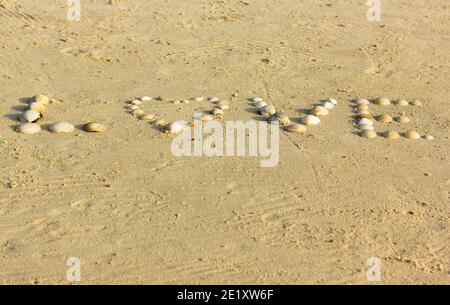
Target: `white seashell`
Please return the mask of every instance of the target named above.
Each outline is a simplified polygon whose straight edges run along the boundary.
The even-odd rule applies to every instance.
[[[360,98],[362,99],[358,99],[356,102],[357,105],[362,104],[366,104],[366,105],[370,104],[369,100],[368,100],[364,98]]]
[[[141,116],[140,115],[140,119],[146,121],[151,121],[156,119],[156,115],[152,114],[145,114]]]
[[[370,111],[368,110],[361,110],[357,111],[357,114],[361,116],[364,115],[370,115]]]
[[[179,121],[175,121],[170,123],[165,127],[165,132],[166,132],[170,134],[176,134],[181,132],[187,128],[187,124],[184,123],[186,122]]]
[[[358,125],[368,125],[373,126],[374,122],[373,124],[373,121],[367,118],[363,118],[358,121]]]
[[[35,96],[34,99],[35,102],[40,103],[44,105],[48,105],[49,103],[50,102],[48,97],[44,95],[40,94],[40,95]]]
[[[272,105],[267,105],[259,109],[260,114],[264,116],[269,116],[273,115],[277,112],[275,107]]]
[[[18,133],[27,134],[33,134],[37,133],[41,131],[41,129],[40,125],[33,123],[23,123],[18,126],[16,130]]]
[[[333,98],[329,98],[328,101],[334,105],[337,105],[338,104],[337,100]]]
[[[406,123],[410,122],[410,119],[406,116],[403,115],[397,118],[398,123],[399,122],[402,123]]]
[[[100,123],[92,122],[88,122],[90,123],[86,123],[83,127],[84,130],[88,132],[102,132],[106,130],[106,126]]]
[[[218,108],[222,110],[228,110],[230,107],[226,104],[221,104],[217,106],[219,107]]]
[[[305,115],[301,120],[301,122],[305,125],[316,125],[320,123],[321,121],[317,116],[311,115]]]
[[[34,102],[29,105],[29,110],[32,110],[42,113],[46,111],[46,108],[44,104],[38,102]]]
[[[387,131],[383,133],[383,136],[388,139],[395,140],[395,139],[399,139],[400,137],[399,133],[395,131]]]
[[[426,134],[425,136],[424,134],[424,139],[428,141],[430,141],[434,140],[434,137],[432,135]]]
[[[390,101],[389,99],[385,97],[382,97],[377,100],[377,105],[382,106],[389,106],[391,102]]]
[[[221,100],[217,97],[208,97],[208,101],[215,103],[215,102],[219,102]]]
[[[20,118],[21,123],[22,122],[29,123],[34,123],[39,120],[42,116],[40,113],[34,110],[28,110],[24,112]]]
[[[398,100],[396,104],[399,106],[405,106],[409,105],[408,101],[404,100],[406,99],[401,99],[399,100]]]
[[[254,97],[249,100],[252,101],[254,103],[263,102],[263,99],[259,97]]]
[[[142,96],[144,97],[140,97],[139,100],[142,101],[151,101],[153,98],[149,96]]]
[[[181,100],[181,103],[188,104],[190,103],[190,101],[186,99],[185,100]]]
[[[419,107],[422,107],[423,106],[421,102],[417,100],[416,100],[412,102],[411,105]]]
[[[135,105],[131,104],[128,108],[133,111],[139,109],[141,109],[141,106],[137,105]]]
[[[367,129],[362,131],[361,130],[360,135],[361,137],[371,139],[376,138],[377,136],[376,132],[372,131],[374,130],[369,130]]]
[[[204,97],[195,97],[194,96],[193,101],[198,102],[202,102],[204,99]]]
[[[143,102],[140,100],[136,99],[130,102],[131,105],[135,105],[139,106],[143,105]]]
[[[329,114],[329,111],[325,108],[321,106],[316,106],[311,110],[311,114],[315,115],[316,116],[324,116]]]
[[[262,101],[257,101],[259,102],[255,102],[254,105],[255,107],[259,109],[264,107],[268,105],[266,102]]]
[[[404,134],[405,138],[410,139],[419,139],[421,137],[420,134],[414,131],[408,131]]]
[[[374,127],[372,125],[364,124],[360,124],[362,125],[358,125],[358,127],[361,131],[366,130],[374,130]]]
[[[330,109],[334,108],[335,105],[328,101],[324,101],[326,102],[322,102],[322,106],[326,109]]]
[[[49,130],[52,132],[57,133],[69,133],[73,131],[74,131],[75,127],[71,124],[66,122],[58,122],[49,126]]]
[[[377,120],[383,123],[391,123],[393,121],[392,117],[386,114],[382,114],[377,117]]]
[[[278,122],[281,126],[289,125],[291,122],[288,116],[280,113],[276,113],[269,118],[269,122],[272,123]]]
[[[286,131],[296,133],[301,133],[306,132],[306,127],[304,125],[298,124],[290,124],[292,125],[288,125],[285,129]]]
[[[182,102],[179,100],[174,100],[173,99],[172,104],[179,104]]]

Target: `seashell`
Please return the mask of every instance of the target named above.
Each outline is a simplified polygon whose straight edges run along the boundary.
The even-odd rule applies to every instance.
[[[291,122],[288,116],[280,113],[276,113],[269,118],[269,122],[272,123],[277,122],[282,126],[289,125]]]
[[[408,131],[404,134],[405,138],[410,139],[419,139],[421,137],[420,134],[414,131]]]
[[[141,116],[140,115],[140,119],[146,121],[151,121],[156,119],[156,115],[152,114],[145,114]]]
[[[212,115],[207,114],[203,115],[202,114],[201,121],[211,121],[215,119],[216,118]]]
[[[369,100],[368,100],[364,98],[359,98],[361,99],[357,99],[356,102],[357,105],[362,104],[366,104],[366,105],[370,104]]]
[[[156,120],[154,124],[157,126],[165,126],[166,124],[164,119],[158,119],[160,120]]]
[[[398,100],[396,104],[399,106],[405,106],[409,105],[408,101],[404,100],[406,99],[401,99],[399,100]]]
[[[92,122],[88,122],[90,123],[86,123],[83,127],[84,130],[88,132],[102,132],[106,130],[106,126],[100,123]]]
[[[217,118],[222,118],[224,114],[224,113],[221,109],[215,108],[211,111],[211,114],[215,116]]]
[[[373,121],[367,118],[362,118],[358,121],[358,125],[368,125],[373,126],[374,122],[373,124]]]
[[[319,117],[320,116],[324,116],[329,114],[329,111],[325,108],[322,106],[316,106],[311,110],[311,114],[312,114]]]
[[[208,101],[212,102],[213,103],[218,102],[221,100],[217,97],[208,97]]]
[[[391,123],[393,119],[392,118],[392,117],[386,114],[382,114],[377,117],[377,120],[383,123]]]
[[[302,133],[306,132],[306,127],[304,125],[298,124],[292,124],[285,127],[285,129],[286,131],[296,133]]]
[[[355,107],[356,110],[369,110],[369,105],[367,104],[357,104]]]
[[[188,104],[190,103],[190,101],[186,99],[185,100],[181,100],[181,103]]]
[[[149,96],[143,96],[139,98],[139,100],[144,102],[145,101],[151,101],[153,98]]]
[[[329,101],[324,101],[326,102],[322,102],[322,106],[326,109],[330,109],[334,108],[335,105]]]
[[[165,132],[171,134],[176,134],[181,132],[187,128],[188,127],[186,123],[187,122],[179,121],[175,121],[170,123],[165,127]]]
[[[398,132],[394,131],[387,131],[383,133],[383,135],[385,138],[393,140],[398,139],[400,138],[400,134]]]
[[[259,109],[260,114],[264,116],[269,116],[273,115],[277,112],[275,107],[272,105],[267,105]]]
[[[417,100],[416,100],[412,102],[411,105],[419,107],[422,107],[423,106],[421,102]]]
[[[204,97],[195,97],[194,96],[193,101],[198,102],[202,102],[204,99]]]
[[[174,100],[170,102],[173,104],[179,104],[182,102],[179,100]]]
[[[27,134],[33,134],[37,133],[41,131],[41,129],[40,125],[33,123],[23,123],[18,126],[16,130],[18,133]]]
[[[131,105],[135,105],[139,106],[143,105],[143,102],[140,100],[136,99],[130,102]]]
[[[370,115],[370,111],[368,110],[359,110],[358,112],[357,110],[358,117],[362,118],[363,117],[367,117],[374,118]]]
[[[434,140],[434,137],[432,135],[426,134],[425,136],[424,134],[424,139],[428,141],[430,141]]]
[[[389,99],[385,97],[382,97],[377,100],[377,105],[382,106],[389,106],[391,102],[390,101]]]
[[[224,110],[228,110],[230,107],[226,104],[221,104],[216,107],[219,109]]]
[[[398,123],[399,122],[402,123],[406,123],[410,122],[410,120],[407,116],[403,115],[397,118]]]
[[[263,99],[259,97],[254,97],[249,100],[254,103],[263,102]]]
[[[364,114],[359,114],[356,116],[360,119],[367,119],[371,121],[373,121],[373,116],[369,114],[371,113],[362,113]]]
[[[365,130],[364,130],[360,132],[360,136],[364,138],[372,139],[377,137],[377,133],[372,130],[367,129]]]
[[[58,122],[49,126],[49,130],[52,132],[57,133],[69,133],[73,131],[74,131],[75,127],[71,124],[66,122]]]
[[[42,113],[46,111],[46,108],[44,104],[38,102],[34,102],[29,105],[29,110],[32,110]]]
[[[139,108],[140,109],[137,109],[132,112],[133,116],[138,117],[143,116],[145,114],[144,110]]]
[[[139,109],[141,109],[141,106],[137,105],[130,105],[128,108],[133,111]]]
[[[50,102],[48,97],[44,95],[40,94],[41,95],[37,95],[34,97],[34,101],[38,103],[40,103],[44,105],[48,105],[49,103]]]
[[[157,97],[158,102],[159,101],[164,101],[162,102],[167,101],[167,97],[163,96],[161,96]]]
[[[312,115],[305,115],[301,120],[301,122],[305,125],[316,125],[320,123],[320,119],[316,116]]]
[[[364,130],[374,130],[374,129],[373,125],[363,124],[359,125],[358,126],[359,130],[363,131]]]
[[[257,101],[259,102],[255,102],[254,105],[255,107],[259,109],[264,107],[268,105],[266,102],[262,101]]]
[[[329,98],[328,101],[334,105],[337,105],[338,104],[337,100],[333,98]]]
[[[20,118],[20,121],[26,123],[34,123],[39,120],[42,116],[41,113],[38,112],[34,110],[28,110],[24,112]]]

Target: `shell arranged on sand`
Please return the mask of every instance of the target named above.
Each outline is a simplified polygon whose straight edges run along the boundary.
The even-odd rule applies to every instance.
[[[269,122],[272,123],[278,122],[281,126],[289,125],[291,122],[288,116],[281,113],[276,113],[269,118]]]
[[[401,100],[398,100],[396,104],[399,106],[408,106],[409,104],[409,102],[404,99],[399,99]]]
[[[203,116],[202,114],[201,121],[213,121],[215,118],[215,116],[208,114],[204,114]]]
[[[27,134],[33,134],[37,133],[41,131],[41,129],[40,125],[33,123],[23,123],[18,126],[16,130],[18,133]]]
[[[337,100],[333,98],[329,98],[328,101],[334,105],[337,105],[338,104]]]
[[[40,94],[41,95],[36,95],[34,98],[34,102],[36,102],[44,105],[48,105],[50,101],[48,97],[44,95]]]
[[[88,122],[90,123],[86,123],[83,127],[84,130],[88,132],[102,132],[106,130],[106,126],[100,123],[94,122]]]
[[[373,125],[363,124],[362,125],[358,125],[358,129],[362,131],[365,130],[374,130],[374,129]]]
[[[139,117],[141,118],[138,119],[146,121],[151,121],[155,120],[157,116],[153,114],[145,114]]]
[[[355,107],[356,110],[367,110],[369,109],[369,105],[367,104],[357,104]]]
[[[65,122],[58,122],[49,126],[49,130],[52,132],[57,133],[69,133],[75,130],[75,128],[72,124]]]
[[[373,126],[374,122],[373,124],[373,121],[367,118],[363,118],[358,121],[358,125],[366,125]]]
[[[39,120],[42,116],[41,113],[38,112],[34,110],[27,110],[21,115],[20,120],[21,122],[28,123],[34,123]]]
[[[128,107],[128,109],[132,110],[133,111],[139,109],[141,109],[141,106],[139,105],[130,104]]]
[[[165,126],[165,132],[171,134],[176,134],[181,132],[187,128],[188,126],[189,125],[185,122],[181,121],[175,121],[170,123]]]
[[[376,105],[383,106],[389,106],[391,103],[389,99],[385,97],[380,97],[382,98],[377,99],[376,103],[378,104]]]
[[[410,104],[417,107],[422,107],[423,106],[421,102],[417,100],[414,101]]]
[[[426,134],[425,136],[424,134],[424,139],[428,141],[430,141],[434,140],[434,137],[432,135],[428,134]]]
[[[163,102],[167,101],[167,97],[165,96],[160,96],[156,98],[158,101],[163,101]]]
[[[46,106],[43,104],[38,102],[34,102],[30,104],[28,109],[31,110],[32,110],[42,113],[46,111]]]
[[[214,117],[218,118],[222,118],[224,114],[224,113],[221,109],[215,108],[211,111],[212,116],[213,114],[214,116]]]
[[[356,102],[357,105],[362,104],[366,104],[366,105],[370,104],[369,100],[368,100],[364,98],[359,98],[361,99],[357,99]]]
[[[398,123],[399,122],[402,123],[406,123],[410,122],[410,119],[406,116],[403,115],[397,118]]]
[[[372,121],[374,120],[372,115],[369,113],[361,113],[363,114],[358,114],[358,116],[357,117],[362,120],[362,119],[366,119]]]
[[[225,104],[226,103],[222,103],[218,105],[217,108],[223,110],[228,110],[230,108],[229,105]]]
[[[180,102],[185,104],[189,104],[191,102],[189,100],[185,99],[183,100],[180,101]]]
[[[391,116],[386,114],[382,114],[377,117],[377,119],[378,121],[384,123],[391,123],[393,120]]]
[[[277,112],[275,107],[272,105],[267,105],[259,109],[260,114],[264,116],[271,116],[275,114]]]
[[[143,104],[142,100],[134,99],[136,100],[131,101],[130,104],[133,105],[139,106],[143,105]]]
[[[256,108],[260,109],[268,105],[266,102],[262,101],[257,101],[259,102],[255,102],[254,105]]]
[[[192,100],[196,102],[202,102],[204,99],[205,98],[200,96],[198,97],[194,97]]]
[[[154,124],[157,126],[165,126],[166,124],[164,119],[158,119],[160,120],[156,120]]]
[[[398,132],[394,131],[387,131],[383,133],[383,135],[385,138],[393,140],[398,139],[400,138],[400,134]]]
[[[420,134],[415,131],[408,131],[404,134],[405,138],[410,139],[419,139],[421,137]]]
[[[153,98],[149,96],[143,96],[138,99],[141,101],[151,101]]]
[[[208,97],[208,101],[215,103],[215,102],[219,102],[221,100],[217,97]]]
[[[372,131],[374,130],[369,130],[367,129],[362,131],[361,130],[360,135],[361,137],[371,139],[376,138],[377,136],[376,132]]]
[[[305,125],[316,125],[320,123],[321,122],[319,118],[317,116],[311,115],[305,115],[301,120],[301,122]]]
[[[259,97],[254,97],[249,100],[254,103],[263,102],[263,99]]]
[[[321,116],[325,116],[329,114],[329,112],[325,107],[321,106],[316,106],[311,110],[311,114],[317,116],[317,117]]]
[[[326,109],[330,109],[334,108],[335,105],[329,101],[324,101],[323,103],[322,101],[322,106]]]
[[[307,130],[305,126],[300,124],[292,124],[287,126],[286,125],[285,130],[288,132],[299,133],[303,133]]]
[[[371,119],[374,118],[371,115],[369,110],[358,110],[357,113],[359,118],[367,117]]]

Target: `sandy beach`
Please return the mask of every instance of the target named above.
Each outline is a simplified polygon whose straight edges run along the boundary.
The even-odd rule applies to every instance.
[[[367,279],[368,258],[380,258],[382,284],[450,284],[449,258],[450,170],[450,5],[448,0],[382,1],[381,21],[368,22],[366,0],[282,0],[278,1],[258,0],[81,0],[81,21],[67,21],[67,2],[51,0],[0,0],[0,284],[67,284],[67,259],[75,257],[81,261],[81,284],[374,284]],[[248,121],[261,119],[249,104],[249,98],[260,97],[297,122],[310,107],[329,97],[339,102],[317,126],[309,126],[303,134],[280,131],[278,165],[264,168],[257,157],[177,157],[170,151],[173,137],[128,113],[127,102],[141,96],[164,97],[171,101],[216,96],[230,105],[221,121]],[[407,116],[412,120],[405,126],[395,121],[389,124],[375,123],[375,132],[412,130],[434,136],[433,141],[360,137],[355,124],[354,101],[360,98],[373,100],[386,96],[394,102],[388,107],[370,104],[373,115]],[[194,113],[211,110],[211,103],[206,100],[179,104],[153,99],[141,107],[164,118],[167,122],[191,119]],[[44,130],[34,135],[17,134],[18,118],[27,108],[31,97],[43,93],[52,100],[40,122]],[[76,129],[68,134],[50,133],[45,126],[60,121],[70,122]],[[82,130],[82,125],[91,121],[104,123],[106,131],[91,134]],[[422,106],[398,106],[393,103],[398,100],[419,101]]]

